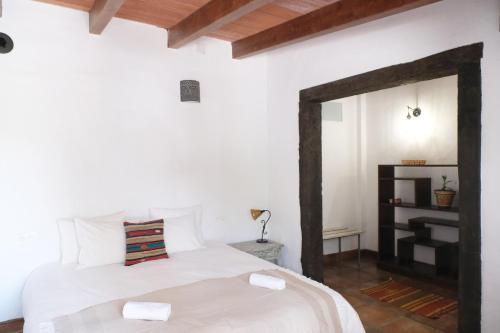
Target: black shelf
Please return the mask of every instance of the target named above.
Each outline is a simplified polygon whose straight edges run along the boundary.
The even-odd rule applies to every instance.
[[[455,220],[443,219],[439,218],[427,217],[419,217],[415,218],[409,219],[409,224],[411,224],[416,227],[421,227],[427,224],[437,225],[451,227],[455,228],[459,228],[459,221]]]
[[[439,164],[421,165],[410,165],[398,164],[394,164],[392,165],[389,164],[385,165],[381,165],[379,166],[388,167],[413,167],[411,168],[420,167],[458,167],[458,165],[456,164]]]
[[[394,230],[400,230],[414,233],[415,237],[419,240],[424,239],[429,239],[431,236],[431,228],[426,227],[422,225],[412,225],[405,223],[394,223],[392,224],[384,224],[380,226],[380,228]]]
[[[432,190],[430,177],[396,177],[395,172],[396,167],[457,167],[457,165],[442,165],[411,166],[405,165],[379,165],[378,172],[378,186],[379,208],[378,214],[379,222],[379,247],[378,251],[380,268],[415,277],[420,277],[432,280],[436,282],[456,287],[458,276],[458,243],[452,243],[430,238],[432,229],[428,225],[441,225],[458,228],[459,222],[454,220],[430,217],[420,217],[411,219],[406,223],[395,222],[396,208],[413,209],[451,213],[459,213],[459,207],[443,208],[432,205]],[[413,181],[416,200],[412,203],[405,202],[398,204],[390,204],[390,200],[395,198],[395,187],[397,181]],[[435,266],[415,261],[414,253],[416,245],[429,247],[434,249],[435,259]],[[396,239],[396,230],[400,230],[414,234],[410,236]],[[397,257],[396,254],[396,243],[397,245]]]
[[[398,222],[391,224],[384,224],[380,225],[380,228],[393,229],[406,231],[413,232],[422,230],[427,229],[431,230],[430,229],[421,225],[414,225],[414,226],[407,223],[396,223]]]
[[[381,177],[380,180],[385,181],[395,181],[399,180],[406,181],[431,181],[431,178],[429,177]]]
[[[418,209],[425,210],[439,211],[446,212],[459,213],[459,207],[443,208],[434,205],[428,206],[420,206],[413,203],[389,204],[391,203],[382,202],[380,205],[398,208]]]
[[[407,231],[411,231],[415,230],[411,228],[409,224],[403,223],[396,223],[392,224],[388,224],[382,225],[379,227],[389,229],[394,229]]]
[[[398,242],[402,242],[409,243],[415,245],[419,245],[428,247],[437,248],[450,245],[453,243],[427,238],[429,239],[419,239],[413,236],[409,236],[411,237],[400,238],[399,237]]]
[[[400,265],[398,256],[393,258],[384,260],[379,260],[377,264],[379,268],[396,273],[412,277],[418,277],[427,280],[429,280],[442,286],[455,289],[457,288],[458,282],[456,278],[451,275],[445,274],[437,274],[436,266],[427,264],[426,263],[416,262],[415,261],[406,265]]]

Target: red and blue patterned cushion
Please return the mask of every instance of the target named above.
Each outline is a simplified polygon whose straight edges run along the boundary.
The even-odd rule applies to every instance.
[[[165,248],[164,233],[164,220],[156,220],[142,223],[136,223],[124,222],[124,225],[126,237],[126,251],[125,266],[129,266],[148,261],[163,259],[167,259],[168,255]]]

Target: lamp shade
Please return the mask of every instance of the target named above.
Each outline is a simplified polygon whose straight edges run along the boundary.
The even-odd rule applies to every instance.
[[[14,46],[13,39],[12,41],[11,37],[4,33],[1,33],[0,31],[0,54],[3,54],[11,52]]]
[[[251,209],[251,211],[250,209],[251,215],[253,219],[254,220],[255,220],[261,216],[265,210],[255,209]]]

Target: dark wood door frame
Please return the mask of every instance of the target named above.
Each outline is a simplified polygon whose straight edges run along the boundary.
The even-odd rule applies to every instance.
[[[483,55],[483,43],[478,43],[442,52],[419,60],[379,69],[373,71],[313,87],[300,91],[299,124],[299,150],[300,198],[302,241],[302,254],[301,261],[304,275],[323,282],[322,199],[321,106],[323,102],[422,81],[454,75],[458,75],[458,156],[460,187],[460,204],[459,287],[459,332],[480,332],[481,328],[481,216],[480,212],[481,166],[481,109],[482,105],[481,86],[481,59]]]

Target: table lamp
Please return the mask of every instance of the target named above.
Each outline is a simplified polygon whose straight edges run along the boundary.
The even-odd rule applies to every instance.
[[[265,213],[267,213],[268,214],[267,219],[262,219],[261,221],[262,227],[261,238],[255,241],[258,243],[266,243],[269,241],[266,239],[264,239],[264,235],[266,234],[265,230],[266,226],[269,221],[271,217],[271,212],[268,210],[254,209],[250,210],[253,220],[257,220],[260,217]]]

